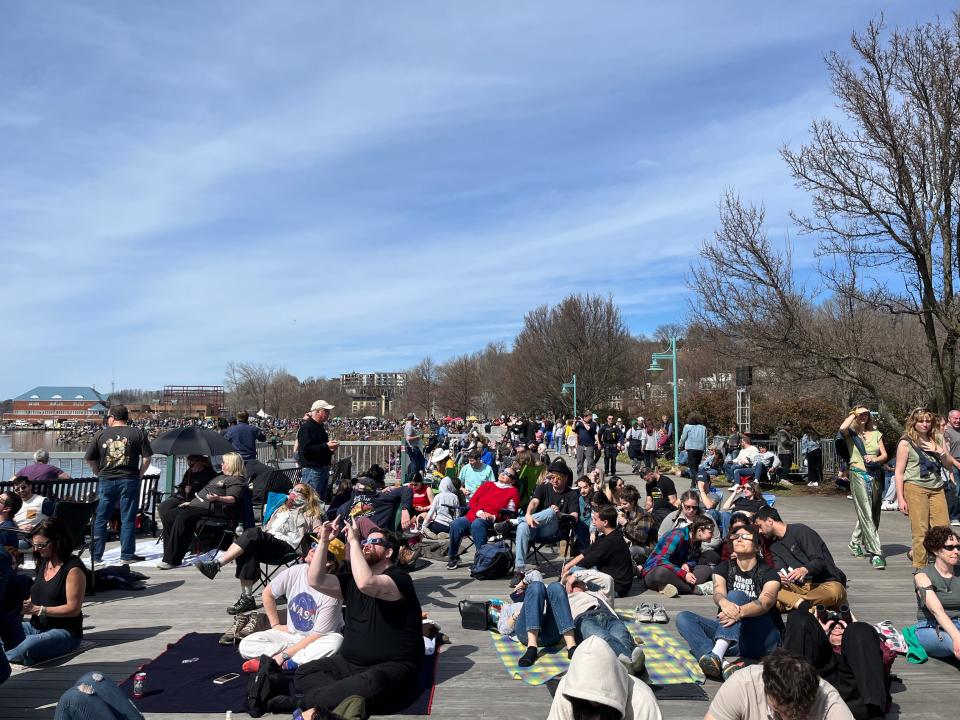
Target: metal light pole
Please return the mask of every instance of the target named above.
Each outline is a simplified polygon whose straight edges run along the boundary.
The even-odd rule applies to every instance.
[[[678,443],[679,438],[678,417],[678,397],[677,374],[677,349],[676,345],[677,341],[676,337],[671,337],[670,340],[669,350],[652,354],[652,362],[647,372],[657,373],[663,370],[658,361],[663,360],[669,360],[672,364],[673,388],[673,400],[674,420],[673,424],[674,446],[674,465],[677,465],[679,452]]]
[[[575,419],[577,416],[577,400],[576,377],[575,373],[572,377],[572,381],[568,383],[563,383],[561,387],[561,394],[567,395],[572,390],[573,408],[573,414]]]

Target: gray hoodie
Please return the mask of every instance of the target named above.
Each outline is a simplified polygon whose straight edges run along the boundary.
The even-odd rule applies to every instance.
[[[434,496],[433,501],[425,519],[425,525],[432,521],[448,527],[452,524],[453,520],[459,517],[461,504],[452,480],[445,476],[440,482],[438,493]]]
[[[640,680],[629,675],[608,644],[598,636],[591,636],[579,645],[571,661],[568,672],[561,680],[550,709],[548,720],[574,720],[572,700],[580,700],[597,703],[614,709],[620,713],[621,720],[663,720],[652,690]]]

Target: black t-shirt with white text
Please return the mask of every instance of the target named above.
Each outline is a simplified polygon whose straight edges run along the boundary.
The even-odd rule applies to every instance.
[[[752,600],[756,600],[764,585],[769,582],[776,582],[779,586],[780,578],[774,569],[762,562],[758,562],[753,569],[746,571],[741,569],[735,560],[724,560],[714,568],[713,575],[721,577],[725,580],[728,594],[734,590],[741,591]],[[775,623],[781,618],[775,604],[768,613],[772,619],[776,616]]]
[[[406,662],[419,666],[424,656],[424,645],[422,631],[422,610],[413,582],[409,574],[396,567],[390,567],[383,573],[394,581],[402,596],[400,600],[390,601],[375,598],[360,591],[349,569],[337,575],[345,607],[344,640],[339,653],[352,665],[368,668],[386,662]]]

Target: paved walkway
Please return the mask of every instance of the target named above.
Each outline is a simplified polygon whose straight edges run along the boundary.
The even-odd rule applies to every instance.
[[[158,655],[170,643],[189,631],[222,632],[230,623],[224,609],[234,601],[239,587],[228,572],[211,582],[190,567],[166,572],[151,571],[147,590],[139,593],[103,593],[85,604],[85,635],[97,646],[59,666],[20,673],[0,687],[0,718],[52,718],[55,700],[81,674],[94,668],[119,680],[131,675],[140,664]],[[545,687],[532,688],[507,676],[485,633],[460,629],[457,602],[469,596],[506,596],[506,581],[480,583],[470,579],[466,568],[451,572],[436,562],[413,575],[425,610],[442,625],[453,641],[441,654],[433,715],[440,720],[468,717],[508,720],[546,717],[551,699]],[[906,519],[896,513],[883,513],[881,536],[890,561],[887,571],[874,571],[865,562],[851,558],[844,550],[854,519],[852,503],[843,496],[806,496],[798,494],[781,494],[776,505],[787,520],[812,525],[827,539],[838,563],[850,577],[851,608],[863,620],[889,619],[902,626],[911,622],[916,614],[910,567],[905,555],[910,531]],[[893,717],[951,720],[957,717],[959,671],[953,666],[933,660],[922,666],[909,665],[900,657],[893,670],[904,682],[895,685]],[[683,608],[707,614],[712,609],[709,598],[690,597],[668,600],[647,592],[646,599],[664,602],[672,618],[667,631],[675,633],[672,617]],[[665,718],[700,719],[707,709],[707,702],[666,701],[660,704]],[[223,713],[189,715],[198,720],[221,720]],[[632,607],[639,598],[621,599],[621,607]],[[719,685],[709,681],[705,688],[712,697]],[[149,715],[169,719],[173,715]]]

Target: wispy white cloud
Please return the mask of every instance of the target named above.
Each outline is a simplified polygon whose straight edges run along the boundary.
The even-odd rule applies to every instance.
[[[820,57],[871,16],[869,9],[818,4],[772,9],[767,4],[652,6],[626,2],[591,9],[557,3],[489,4],[480,9],[436,3],[397,7],[291,2],[270,4],[124,6],[69,3],[17,6],[0,34],[0,102],[0,253],[5,265],[6,352],[0,362],[0,396],[14,395],[32,384],[64,382],[154,386],[169,382],[217,382],[230,359],[279,363],[300,376],[409,365],[427,353],[439,359],[514,335],[528,309],[577,290],[613,294],[639,332],[680,316],[685,303],[683,276],[702,239],[712,232],[719,194],[731,185],[767,204],[772,220],[801,202],[777,153],[781,143],[801,143],[811,116],[832,111]]]

